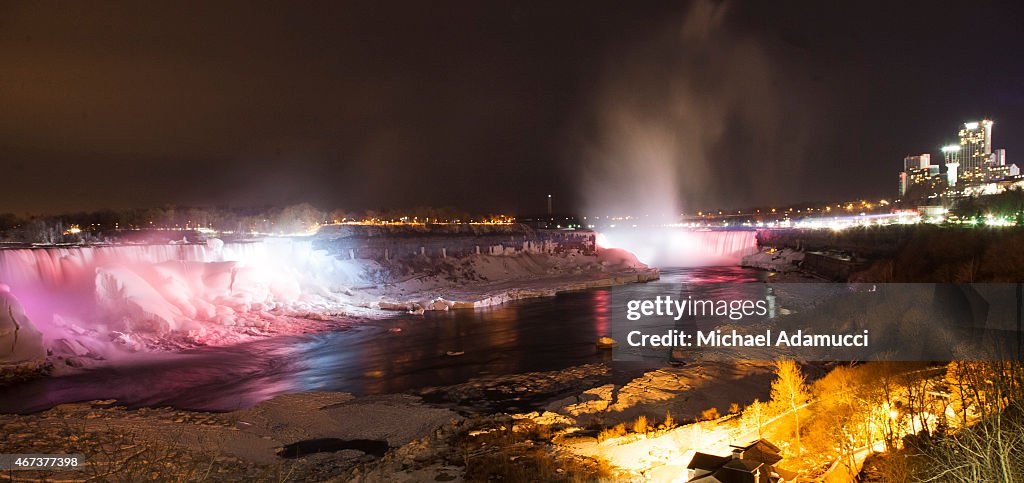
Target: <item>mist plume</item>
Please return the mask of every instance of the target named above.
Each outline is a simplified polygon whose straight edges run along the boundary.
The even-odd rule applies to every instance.
[[[757,38],[731,25],[729,3],[698,0],[679,18],[610,56],[599,84],[577,147],[583,160],[581,203],[585,215],[610,216],[628,215],[675,219],[683,212],[714,206],[739,206],[776,199],[791,187],[791,171],[800,167],[809,112],[798,98],[807,94],[805,82],[792,67],[772,58],[767,47],[772,41]]]

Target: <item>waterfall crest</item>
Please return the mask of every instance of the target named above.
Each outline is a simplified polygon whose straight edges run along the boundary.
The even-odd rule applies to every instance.
[[[635,254],[639,260],[650,265],[661,267],[687,267],[737,265],[743,257],[755,253],[757,249],[756,231],[728,231],[694,230],[670,227],[653,228],[615,229],[602,232],[600,238],[602,245],[607,248],[624,248]]]
[[[311,239],[271,238],[255,242],[226,244],[214,238],[206,244],[101,246],[97,247],[50,247],[0,250],[0,280],[24,306],[24,313],[49,340],[75,341],[56,345],[76,354],[107,352],[100,345],[109,343],[111,333],[117,338],[114,343],[131,349],[146,345],[135,339],[176,332],[196,343],[210,343],[225,333],[221,328],[241,326],[261,330],[277,323],[287,323],[287,316],[328,312],[339,303],[337,292],[360,283],[367,264],[337,259],[324,251],[313,248]]]

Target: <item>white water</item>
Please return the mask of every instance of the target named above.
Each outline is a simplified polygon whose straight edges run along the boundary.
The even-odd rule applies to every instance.
[[[221,244],[218,240],[207,244],[158,245],[127,245],[92,247],[59,247],[8,249],[0,250],[0,281],[14,287],[32,288],[41,287],[64,290],[91,286],[97,268],[127,265],[151,265],[174,261],[183,262],[236,262],[243,265],[285,267],[286,261],[291,271],[314,273],[324,268],[336,269],[333,258],[324,253],[313,249],[310,241],[291,239],[269,239],[258,242]],[[351,277],[350,273],[341,273],[342,278]]]
[[[173,261],[209,261],[208,247],[204,245],[141,245],[129,246],[11,249],[0,250],[0,280],[11,286],[26,289],[43,287],[65,290],[91,283],[95,275],[95,268],[117,264],[152,264]]]
[[[620,228],[600,232],[599,245],[608,248],[623,248],[635,254],[639,260],[649,265],[661,267],[693,267],[738,265],[742,257],[755,253],[757,249],[756,231],[703,231],[678,228]]]
[[[136,335],[157,336],[173,332],[186,335],[197,343],[214,342],[226,333],[218,328],[237,326],[270,329],[274,324],[287,323],[286,316],[310,312],[326,313],[339,303],[338,293],[360,281],[367,264],[340,260],[313,248],[309,240],[283,238],[251,243],[224,244],[216,239],[205,245],[162,245],[16,249],[0,250],[0,284],[5,284],[23,307],[30,322],[44,334],[47,346],[76,354],[106,354],[109,342],[131,349],[140,348]]]

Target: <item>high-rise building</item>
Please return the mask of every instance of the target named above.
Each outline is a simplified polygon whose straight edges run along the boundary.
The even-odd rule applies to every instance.
[[[991,154],[989,164],[993,167],[1003,166],[1006,165],[1006,154],[1005,149],[1001,148],[999,149],[994,149]]]
[[[966,172],[980,169],[986,166],[992,152],[992,129],[993,123],[990,119],[981,121],[965,123],[959,133],[960,143],[960,172]]]
[[[916,196],[920,196],[924,195],[930,197],[937,191],[936,187],[940,177],[940,166],[931,164],[931,157],[929,153],[917,155],[909,155],[904,158],[904,169],[900,172],[899,183],[899,195],[902,199],[910,193]]]
[[[930,154],[924,153],[926,154],[915,155],[909,155],[904,158],[904,171],[909,171],[915,169],[927,169],[931,165],[930,158]]]
[[[947,182],[949,186],[955,186],[958,178],[958,169],[960,165],[961,146],[957,145],[947,145],[942,148],[942,150],[947,171]]]

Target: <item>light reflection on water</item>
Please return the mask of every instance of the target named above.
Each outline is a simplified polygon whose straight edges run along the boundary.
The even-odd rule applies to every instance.
[[[462,383],[475,376],[558,370],[577,365],[610,360],[610,352],[595,349],[596,338],[609,334],[611,297],[609,289],[597,289],[544,299],[522,301],[474,311],[429,312],[423,316],[403,315],[385,319],[355,322],[335,332],[268,339],[229,347],[205,348],[179,354],[148,357],[144,360],[62,377],[46,378],[4,389],[0,395],[0,412],[33,412],[66,402],[113,398],[128,406],[172,406],[185,409],[230,410],[247,407],[279,394],[308,391],[342,391],[365,395],[399,392],[422,387]],[[661,281],[696,283],[762,282],[761,272],[735,267],[664,269]],[[632,285],[631,289],[644,290],[645,285]]]

